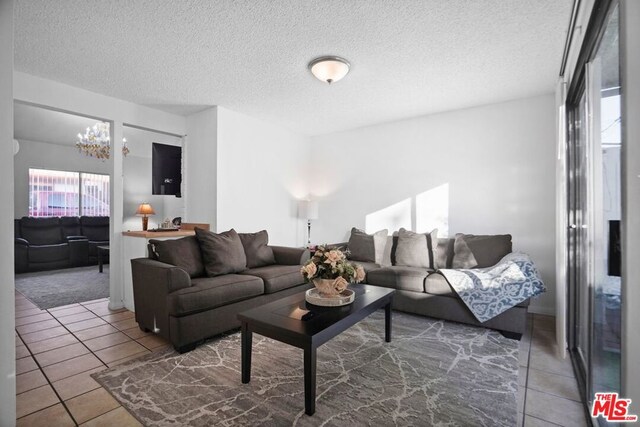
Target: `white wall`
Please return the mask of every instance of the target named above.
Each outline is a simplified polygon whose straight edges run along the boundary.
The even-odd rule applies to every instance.
[[[640,121],[640,80],[638,72],[640,68],[640,3],[636,0],[622,0],[620,4],[621,28],[621,79],[623,83],[622,103],[623,143],[623,286],[622,364],[622,390],[624,397],[632,399],[634,414],[640,414],[640,327],[640,311],[637,307],[640,297],[640,264],[638,260],[640,253]]]
[[[212,230],[216,230],[217,210],[217,187],[218,183],[217,174],[217,108],[213,107],[187,117],[187,135],[183,148],[183,162],[185,174],[183,174],[183,186],[186,206],[184,222],[206,223],[210,224]]]
[[[0,252],[2,256],[0,260],[0,426],[10,426],[15,425],[16,414],[15,379],[15,343],[14,268],[13,220],[14,210],[12,197],[7,197],[13,190],[13,37],[13,18],[14,0],[0,0],[0,194],[5,196],[0,208]]]
[[[302,223],[297,217],[297,200],[306,197],[309,154],[309,138],[270,124],[227,109],[218,107],[218,208],[217,229],[221,231],[233,228],[240,232],[254,232],[264,229],[268,230],[271,244],[301,246],[305,243]]]
[[[555,288],[555,107],[554,95],[542,96],[394,122],[312,138],[312,179],[310,188],[320,203],[320,218],[314,225],[315,243],[345,241],[352,226],[365,228],[369,217],[369,227],[383,227],[384,217],[393,229],[400,224],[422,231],[434,228],[448,228],[449,237],[458,232],[478,234],[509,233],[513,235],[514,249],[527,252],[533,257],[548,288],[548,292],[533,302],[530,310],[552,314],[554,310]],[[387,207],[387,214],[374,215]]]
[[[109,163],[85,156],[74,147],[35,141],[19,140],[20,146],[19,152],[14,158],[14,169],[15,189],[14,198],[15,202],[14,211],[15,219],[28,215],[29,201],[29,181],[28,176],[29,168],[34,168],[103,174],[109,174],[110,170]]]

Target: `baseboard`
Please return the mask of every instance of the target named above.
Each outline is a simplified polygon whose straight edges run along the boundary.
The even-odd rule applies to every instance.
[[[555,308],[551,307],[530,305],[528,308],[528,312],[531,313],[545,315],[552,316],[556,316]]]

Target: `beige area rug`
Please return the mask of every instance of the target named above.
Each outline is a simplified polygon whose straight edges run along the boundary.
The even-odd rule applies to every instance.
[[[254,334],[252,374],[251,383],[243,385],[240,380],[240,334],[236,333],[209,341],[192,352],[181,355],[171,349],[95,374],[94,378],[146,426],[186,425],[191,426],[249,426],[258,425],[281,426],[351,426],[372,425],[517,426],[518,342],[504,338],[496,331],[394,312],[393,342],[384,343],[384,313],[377,312],[318,349],[316,414],[311,416],[304,415],[303,367],[302,350]]]

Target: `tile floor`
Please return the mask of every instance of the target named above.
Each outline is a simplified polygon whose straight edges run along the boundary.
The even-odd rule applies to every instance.
[[[133,313],[124,309],[108,310],[108,301],[103,299],[46,310],[41,310],[22,295],[16,291],[16,360],[17,426],[141,426],[105,389],[90,377],[91,374],[165,347],[167,343],[157,336],[142,332],[135,322]]]
[[[112,426],[140,426],[138,422],[96,382],[91,378],[92,374],[164,347],[168,344],[161,338],[141,331],[133,319],[134,314],[124,309],[108,310],[108,301],[104,299],[45,310],[41,310],[16,291],[16,338],[17,426]],[[530,314],[527,331],[520,342],[520,367],[518,409],[520,426],[587,426],[586,419],[570,361],[555,358],[555,327],[553,317]]]
[[[574,374],[571,362],[568,358],[564,360],[556,357],[555,330],[555,317],[536,315],[529,315],[528,327],[520,343],[520,364],[518,409],[520,426],[586,426],[591,425],[586,418],[582,401]]]

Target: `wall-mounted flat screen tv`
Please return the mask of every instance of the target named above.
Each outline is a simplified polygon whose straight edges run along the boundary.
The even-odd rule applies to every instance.
[[[174,195],[181,198],[181,190],[182,172],[181,168],[182,162],[182,147],[157,143],[153,143],[152,148],[152,195]]]

